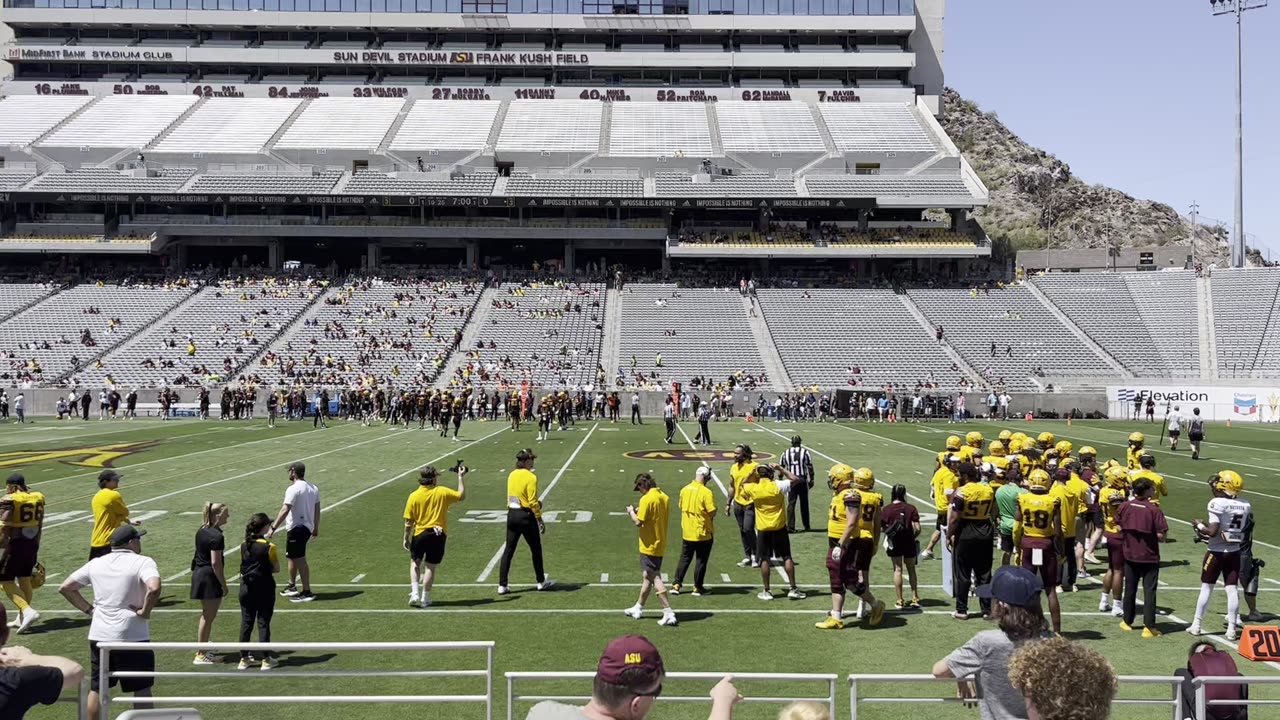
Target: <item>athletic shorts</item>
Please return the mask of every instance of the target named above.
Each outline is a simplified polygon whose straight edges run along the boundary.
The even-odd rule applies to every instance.
[[[306,555],[306,547],[311,537],[311,529],[305,526],[298,525],[292,528],[287,532],[286,549],[286,559],[303,559]]]
[[[663,562],[663,557],[658,557],[647,555],[642,553],[640,556],[640,565],[643,573],[647,576],[656,576],[660,575]]]
[[[156,669],[154,652],[150,650],[130,650],[128,651],[114,651],[110,652],[109,672],[152,672]],[[154,678],[146,677],[129,677],[120,679],[110,678],[108,687],[115,687],[118,683],[124,692],[133,693],[150,688],[154,685]],[[91,661],[90,675],[92,692],[100,691],[100,657],[97,641],[89,640],[89,649]]]
[[[791,553],[788,530],[783,528],[778,530],[766,531],[760,531],[756,532],[757,546],[757,556],[762,563],[775,557],[785,560],[791,558]]]
[[[843,555],[839,561],[834,560],[829,549],[826,560],[826,564],[829,574],[830,590],[832,594],[843,594],[846,590],[858,594],[858,572],[855,566],[855,552],[851,550]]]
[[[22,538],[10,539],[6,548],[0,552],[0,581],[10,581],[20,578],[28,578],[32,576],[37,560],[39,545],[38,540]]]
[[[1199,432],[1191,431],[1188,435],[1190,442],[1199,442],[1203,441],[1204,437],[1203,432]]]
[[[1000,537],[1000,550],[1003,552],[1012,553],[1014,549],[1013,537],[1011,533],[1007,534],[1001,532]]]
[[[1124,560],[1122,544],[1124,540],[1120,534],[1103,533],[1107,543],[1106,547],[1108,554],[1108,569],[1116,571],[1123,572],[1124,568]]]
[[[1058,583],[1058,555],[1052,539],[1025,537],[1021,539],[1021,566],[1040,577],[1045,588],[1054,588]],[[1035,549],[1042,550],[1042,564],[1038,566],[1033,564]]]
[[[1225,586],[1232,586],[1239,583],[1241,570],[1241,552],[1216,552],[1210,551],[1205,554],[1201,575],[1201,583],[1215,584],[1221,576]]]
[[[1089,520],[1095,528],[1100,529],[1104,527],[1105,519],[1101,509],[1091,509],[1087,514]]]
[[[936,519],[935,528],[940,531],[945,529],[948,510],[946,509],[936,511],[938,514]]]
[[[446,548],[447,534],[437,534],[430,529],[412,537],[410,545],[411,560],[416,563],[424,561],[429,564],[436,565],[442,562]]]
[[[1258,574],[1254,559],[1251,552],[1245,551],[1240,552],[1240,575],[1239,582],[1245,593],[1252,595],[1257,595]]]

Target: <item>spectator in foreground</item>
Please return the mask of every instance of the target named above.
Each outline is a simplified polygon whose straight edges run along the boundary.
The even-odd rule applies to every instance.
[[[600,658],[593,682],[592,698],[585,707],[574,707],[551,701],[538,702],[528,713],[525,720],[642,720],[650,711],[661,693],[665,671],[661,657],[655,646],[643,636],[629,635],[617,638],[608,644]],[[712,707],[707,720],[730,720],[734,706],[742,699],[729,677],[725,677],[711,691]]]
[[[778,716],[778,720],[832,720],[827,706],[814,702],[795,702],[783,708]]]
[[[37,705],[53,705],[64,690],[74,692],[82,680],[84,673],[82,666],[66,658],[36,655],[23,646],[4,647],[9,635],[7,612],[4,605],[0,605],[0,716],[8,720],[21,720],[29,709]]]
[[[1096,651],[1082,644],[1058,637],[1023,645],[1009,661],[1008,676],[1013,688],[1025,697],[1028,720],[1107,720],[1118,686],[1116,673],[1106,658]]]
[[[1021,694],[1012,686],[1008,670],[1009,658],[1025,644],[1050,637],[1041,606],[1042,584],[1039,578],[1028,570],[1014,565],[1000,567],[995,573],[991,583],[977,588],[978,597],[993,600],[993,617],[999,629],[981,631],[962,646],[934,665],[932,674],[938,678],[957,678],[960,697],[971,698],[975,697],[974,686],[967,678],[974,677],[983,688],[982,697],[977,700],[981,720],[998,720],[1028,718],[1026,704]]]

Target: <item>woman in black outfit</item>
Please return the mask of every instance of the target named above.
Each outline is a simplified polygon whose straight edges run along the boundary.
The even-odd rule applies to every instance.
[[[203,510],[203,523],[195,537],[195,551],[191,566],[191,582],[190,599],[202,601],[202,611],[198,626],[197,643],[209,643],[213,623],[219,611],[223,598],[227,593],[227,585],[224,567],[224,552],[225,544],[222,528],[229,518],[229,508],[223,503],[205,503]],[[219,662],[218,656],[212,651],[197,651],[192,664],[199,665],[210,665]]]
[[[270,624],[274,609],[276,590],[274,574],[279,572],[280,564],[276,546],[264,537],[273,522],[265,513],[253,514],[246,527],[245,539],[240,548],[241,565],[240,594],[241,615],[240,642],[248,642],[256,621],[258,629],[258,641],[264,643],[271,642]],[[261,670],[269,670],[279,665],[274,652],[267,651],[262,655]],[[251,666],[251,655],[249,651],[242,650],[238,669],[245,670]]]

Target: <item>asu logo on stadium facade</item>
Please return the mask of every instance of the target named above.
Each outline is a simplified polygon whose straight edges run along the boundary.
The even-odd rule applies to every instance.
[[[55,461],[70,465],[94,468],[106,468],[113,467],[116,460],[146,449],[156,444],[155,440],[131,443],[121,443],[75,448],[14,451],[0,453],[0,468],[18,467],[43,462]]]
[[[660,449],[637,450],[624,453],[624,457],[642,460],[668,460],[704,463],[714,461],[732,462],[734,458],[734,451],[730,449],[698,450],[686,450],[667,448]],[[764,452],[755,452],[752,459],[757,461],[771,459],[774,455]]]

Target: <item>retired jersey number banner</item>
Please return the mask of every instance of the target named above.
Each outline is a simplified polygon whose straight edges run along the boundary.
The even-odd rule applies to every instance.
[[[1136,383],[1106,387],[1110,418],[1133,418],[1136,400],[1139,404],[1138,414],[1145,418],[1147,399],[1153,400],[1156,419],[1161,419],[1176,406],[1184,421],[1184,429],[1193,417],[1193,409],[1199,408],[1201,417],[1207,421],[1218,421],[1280,423],[1280,382],[1270,386],[1242,387],[1238,386],[1148,385]]]

